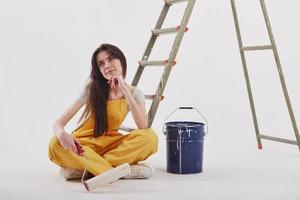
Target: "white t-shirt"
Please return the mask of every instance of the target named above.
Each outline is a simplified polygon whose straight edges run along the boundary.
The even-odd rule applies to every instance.
[[[145,102],[145,97],[141,90],[136,87],[133,86],[132,97],[133,95],[133,97],[138,103]],[[81,102],[85,104],[87,103],[88,95],[88,90],[86,86],[81,92],[78,98]]]

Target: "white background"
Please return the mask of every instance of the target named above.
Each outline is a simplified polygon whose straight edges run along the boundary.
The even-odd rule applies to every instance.
[[[198,199],[200,197],[207,199],[240,199],[245,197],[263,199],[300,198],[300,168],[299,152],[296,146],[267,141],[263,140],[264,150],[258,151],[238,46],[231,8],[229,0],[204,0],[196,2],[188,27],[189,31],[185,34],[176,58],[177,64],[172,71],[164,93],[165,99],[161,102],[154,121],[153,126],[159,136],[159,152],[149,160],[159,169],[157,175],[145,182],[115,183],[119,186],[105,192],[106,198],[151,198],[155,195],[165,197]],[[124,51],[128,64],[127,83],[131,82],[137,69],[137,63],[141,58],[164,3],[162,0],[142,1],[135,0],[111,1],[105,0],[73,1],[1,0],[0,5],[0,89],[1,93],[0,116],[1,147],[3,154],[0,171],[2,179],[0,186],[0,199],[31,198],[57,198],[69,196],[80,197],[101,198],[101,195],[85,195],[79,183],[66,183],[57,174],[58,168],[49,161],[47,155],[48,142],[52,135],[52,126],[55,119],[77,98],[90,72],[90,61],[93,51],[102,43],[112,43]],[[202,174],[188,176],[170,175],[165,172],[165,138],[161,131],[166,117],[178,106],[193,106],[198,108],[209,122],[209,132],[205,139],[204,170]],[[271,51],[258,51],[246,53],[259,124],[261,133],[296,140],[293,131],[282,92],[273,56]],[[298,22],[300,2],[295,0],[267,0],[266,3],[296,119],[299,123],[300,106],[299,73],[299,58],[300,30]],[[237,7],[244,45],[267,45],[269,41],[260,7],[259,0],[238,0]],[[145,94],[155,93],[162,70],[157,68],[145,70],[139,86]],[[159,36],[150,58],[154,60],[167,59],[175,36]],[[163,27],[178,26],[186,4],[171,7]],[[177,113],[169,119],[195,120],[203,120],[194,112]],[[76,122],[74,118],[66,128],[69,132],[74,129]],[[52,196],[47,196],[50,185]],[[196,185],[200,189],[193,190]]]

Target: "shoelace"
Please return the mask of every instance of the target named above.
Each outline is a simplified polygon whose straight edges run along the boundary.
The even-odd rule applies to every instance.
[[[142,165],[137,164],[133,166],[131,166],[131,174],[129,176],[132,178],[145,178],[145,176],[144,171],[147,170],[152,170],[147,167],[148,166]]]

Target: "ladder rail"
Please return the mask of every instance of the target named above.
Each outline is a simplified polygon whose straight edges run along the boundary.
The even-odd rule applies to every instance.
[[[149,41],[146,48],[141,60],[148,60],[150,54],[152,50],[158,36],[152,33]],[[159,29],[161,28],[170,7],[167,3],[165,3],[159,17],[155,26],[155,29]],[[143,73],[144,68],[140,63],[139,65],[133,80],[132,83],[133,86],[137,86],[138,83],[141,77],[142,72]]]
[[[189,0],[186,8],[181,22],[179,31],[178,32],[172,47],[172,49],[169,55],[168,63],[165,68],[162,76],[158,85],[156,92],[156,96],[153,101],[151,105],[150,109],[148,113],[148,125],[150,128],[152,124],[160,102],[160,97],[163,93],[172,68],[173,63],[175,60],[181,42],[187,26],[187,24],[191,15],[195,2],[195,0]]]
[[[239,49],[241,57],[243,68],[244,75],[245,77],[247,90],[248,94],[248,98],[249,98],[252,115],[255,131],[258,148],[261,149],[262,147],[261,139],[260,139],[259,135],[260,135],[258,123],[257,119],[256,110],[254,104],[254,102],[249,75],[246,60],[244,51],[243,50],[243,44],[240,30],[238,18],[235,4],[235,0],[231,0],[232,11],[233,13],[237,37],[238,39]]]
[[[283,73],[281,64],[280,60],[279,55],[274,37],[271,26],[270,22],[266,8],[265,2],[264,0],[260,0],[262,10],[269,36],[271,44],[273,48],[273,52],[275,60],[277,67],[277,69],[279,76],[283,92],[288,109],[289,114],[292,124],[297,142],[298,142],[298,148],[300,152],[300,138],[297,123],[295,119],[295,118],[291,102],[289,96],[288,91]]]

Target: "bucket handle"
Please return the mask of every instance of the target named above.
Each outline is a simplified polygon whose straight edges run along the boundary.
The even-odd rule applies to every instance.
[[[177,108],[169,114],[165,119],[163,125],[163,134],[166,135],[165,124],[166,120],[173,114],[178,110],[181,109],[191,109],[191,110],[193,109],[197,111],[202,117],[205,121],[206,123],[206,130],[205,135],[208,135],[208,122],[207,120],[197,108],[193,107],[186,107],[182,106]]]

